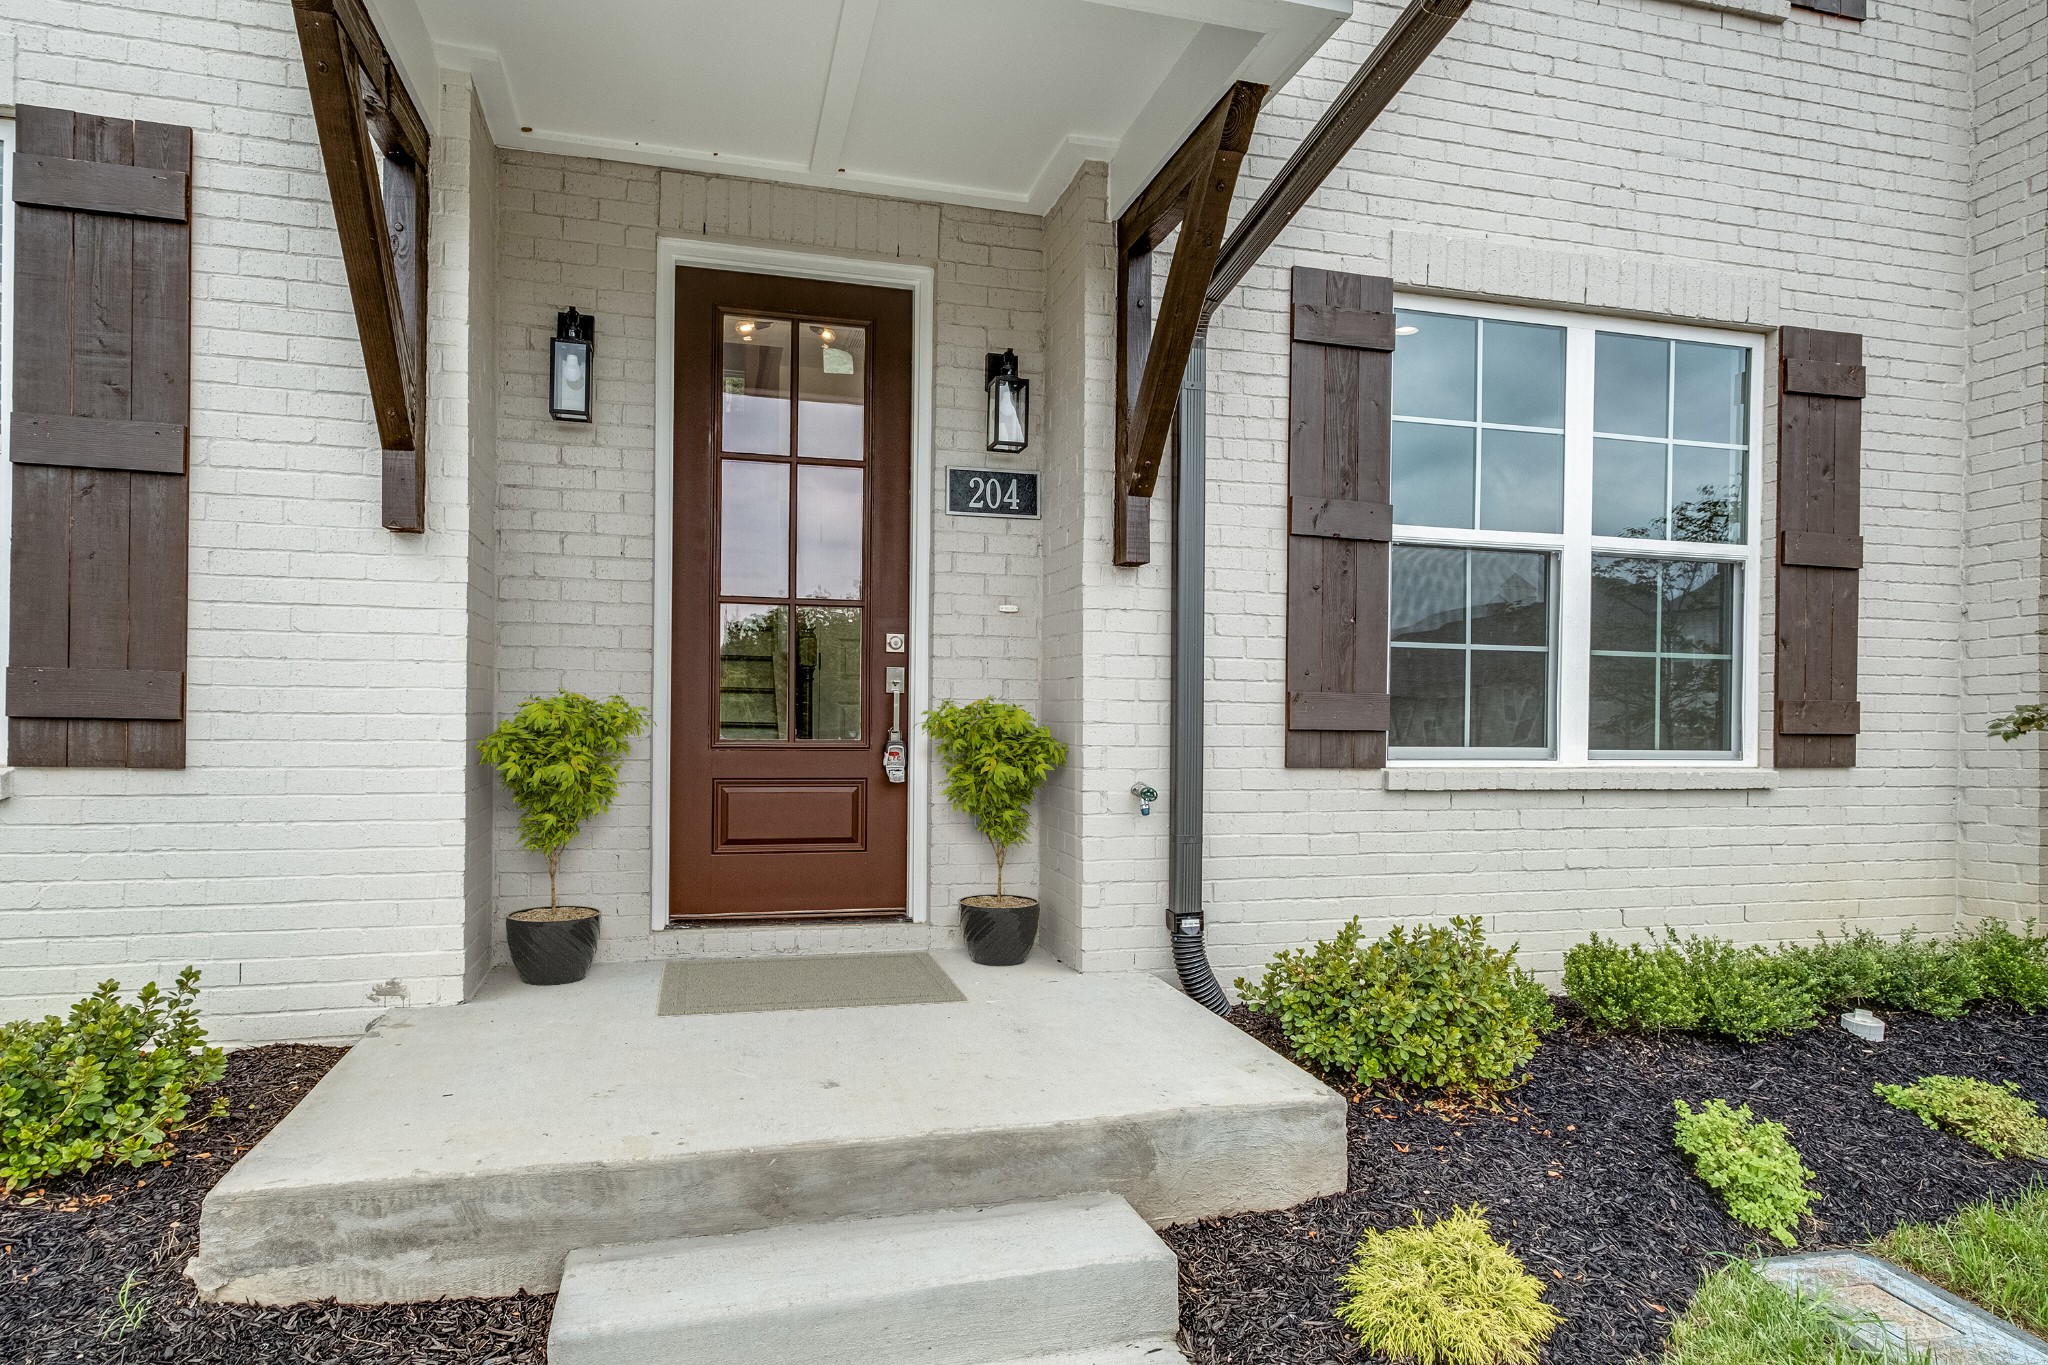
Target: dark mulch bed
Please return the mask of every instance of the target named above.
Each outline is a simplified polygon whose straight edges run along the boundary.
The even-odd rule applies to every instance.
[[[1181,1258],[1183,1329],[1189,1352],[1200,1365],[1303,1365],[1370,1360],[1333,1318],[1337,1278],[1360,1234],[1477,1202],[1488,1210],[1494,1231],[1550,1286],[1548,1298],[1566,1318],[1543,1352],[1544,1365],[1620,1365],[1639,1355],[1653,1358],[1704,1269],[1752,1246],[1756,1236],[1732,1222],[1671,1144],[1672,1100],[1721,1097],[1785,1124],[1825,1196],[1801,1248],[1856,1244],[1902,1221],[1940,1219],[1968,1202],[2018,1189],[2043,1172],[2027,1162],[1998,1162],[1874,1098],[1871,1086],[1943,1072],[2017,1083],[2030,1098],[2048,1102],[2048,1019],[1988,1010],[1948,1024],[1908,1014],[1891,1018],[1888,1041],[1872,1047],[1830,1026],[1746,1048],[1694,1038],[1599,1038],[1570,1022],[1532,1060],[1529,1083],[1511,1093],[1497,1111],[1447,1112],[1426,1102],[1369,1094],[1355,1097],[1350,1112],[1350,1191],[1283,1211],[1183,1225],[1164,1234]],[[1285,1044],[1264,1020],[1237,1010],[1238,1025],[1284,1053]]]
[[[196,1252],[200,1201],[233,1162],[271,1128],[342,1055],[343,1048],[277,1044],[231,1053],[223,1081],[202,1091],[192,1112],[205,1113],[215,1095],[227,1099],[230,1112],[177,1139],[178,1152],[165,1163],[62,1179],[0,1200],[0,1364],[177,1362],[181,1365],[268,1365],[272,1362],[346,1365],[536,1365],[544,1359],[552,1296],[377,1306],[317,1304],[278,1309],[198,1302],[182,1268]],[[149,1304],[139,1327],[118,1342],[101,1336],[117,1292],[132,1271]]]

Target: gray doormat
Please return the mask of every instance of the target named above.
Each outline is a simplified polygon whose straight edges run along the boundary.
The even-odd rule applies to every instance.
[[[664,970],[657,1014],[665,1016],[960,1002],[966,999],[929,952],[671,962]]]

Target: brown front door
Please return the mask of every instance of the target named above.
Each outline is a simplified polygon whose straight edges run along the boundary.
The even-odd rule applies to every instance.
[[[731,272],[680,269],[677,284],[672,801],[670,913],[673,919],[903,915],[907,911],[907,786],[890,780],[883,761],[892,715],[889,682],[908,673],[912,304],[904,291]],[[900,723],[906,734],[912,722],[906,694]]]

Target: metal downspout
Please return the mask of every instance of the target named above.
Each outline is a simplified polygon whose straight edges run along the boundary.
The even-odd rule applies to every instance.
[[[1170,870],[1167,916],[1175,966],[1184,990],[1193,1000],[1220,1015],[1232,1008],[1208,961],[1204,942],[1203,887],[1203,804],[1206,610],[1205,575],[1206,335],[1197,333],[1182,379],[1177,414],[1174,492],[1169,800]]]

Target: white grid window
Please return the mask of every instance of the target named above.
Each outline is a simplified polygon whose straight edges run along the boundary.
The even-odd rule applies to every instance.
[[[1760,341],[1750,336],[1438,300],[1408,300],[1399,306],[1393,371],[1390,637],[1391,757],[1398,761],[1755,761],[1755,672]]]

